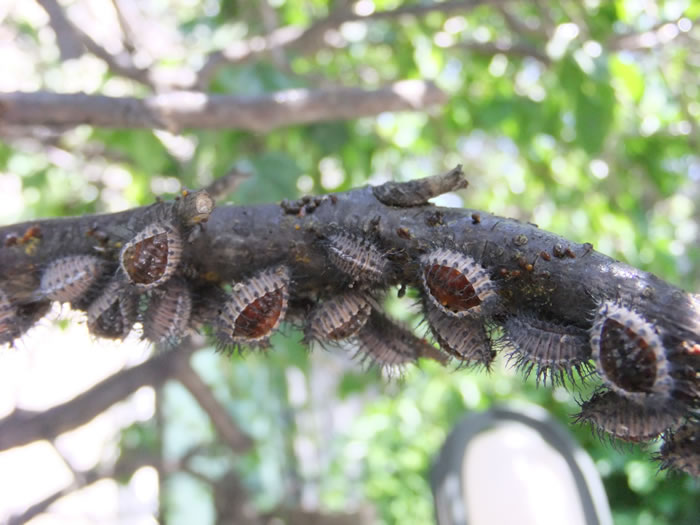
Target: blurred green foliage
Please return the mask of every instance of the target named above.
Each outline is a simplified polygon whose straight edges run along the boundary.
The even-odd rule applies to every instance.
[[[532,222],[579,242],[592,242],[598,250],[656,274],[690,291],[700,290],[698,118],[700,114],[698,34],[691,21],[700,15],[700,2],[686,0],[648,2],[591,0],[512,4],[509,13],[522,25],[520,29],[497,9],[488,5],[448,16],[435,11],[426,16],[354,22],[339,27],[343,44],[308,55],[291,53],[284,68],[270,60],[221,69],[210,87],[219,93],[252,94],[327,83],[370,86],[405,78],[430,78],[451,94],[448,105],[425,114],[382,114],[374,118],[296,126],[261,135],[231,131],[189,131],[176,138],[163,132],[78,128],[55,136],[10,140],[0,145],[0,222],[116,210],[153,201],[154,195],[176,193],[180,187],[201,187],[237,164],[255,175],[230,197],[233,202],[252,203],[292,198],[300,194],[343,190],[370,182],[421,177],[463,163],[471,183],[467,191],[449,201]],[[293,499],[290,483],[300,484],[304,501],[330,508],[344,508],[367,501],[376,506],[382,524],[425,524],[434,521],[427,476],[432,459],[450,429],[466,412],[485,409],[493,403],[523,401],[538,403],[568,424],[576,400],[565,390],[537,389],[498,362],[493,373],[445,370],[429,362],[388,383],[381,375],[322,352],[311,360],[294,332],[277,338],[267,355],[228,358],[206,350],[194,363],[239,424],[256,439],[256,450],[243,458],[214,448],[198,457],[197,470],[215,478],[228,468],[237,469],[262,509]],[[600,442],[585,428],[572,428],[602,473],[617,524],[697,524],[700,489],[691,479],[658,474],[647,452],[625,446],[622,451]],[[192,51],[207,51],[235,36],[259,34],[264,28],[255,2],[185,2],[174,1],[169,8]],[[181,386],[168,384],[163,393],[164,454],[177,459],[196,443],[215,443],[215,434],[206,416]],[[20,47],[36,65],[28,81],[53,88],[74,71],[44,49],[54,44],[41,33],[42,19],[16,14],[12,19]],[[211,494],[199,479],[180,473],[163,488],[169,523],[212,522]],[[339,4],[330,0],[275,0],[273,4],[280,25],[307,25]],[[621,35],[638,35],[657,29],[669,21],[679,34],[657,46],[634,46]],[[153,425],[123,432],[123,449],[155,446]],[[484,53],[477,45],[495,41],[530,46],[546,58],[509,51]],[[81,66],[106,86],[115,79],[85,58]],[[376,0],[369,3],[378,11],[419,2]],[[163,59],[158,66],[176,68],[188,62],[186,56]],[[396,314],[410,320],[412,313],[403,303],[392,306]]]

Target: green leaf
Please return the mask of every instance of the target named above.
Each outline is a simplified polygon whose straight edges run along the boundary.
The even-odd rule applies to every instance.
[[[613,81],[618,80],[620,86],[624,88],[625,92],[636,102],[640,101],[645,89],[645,84],[644,77],[637,63],[623,59],[618,55],[610,58],[610,69],[613,76]]]

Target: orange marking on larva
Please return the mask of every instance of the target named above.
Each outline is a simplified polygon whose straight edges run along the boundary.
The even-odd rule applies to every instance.
[[[20,240],[20,243],[25,244],[34,239],[39,239],[43,236],[39,225],[34,225],[27,229]]]
[[[470,257],[460,253],[444,249],[437,249],[421,258],[423,287],[431,301],[441,310],[447,314],[459,317],[466,315],[469,311],[481,306],[483,301],[494,297],[493,284],[485,270]]]
[[[235,284],[231,296],[222,309],[219,319],[219,338],[223,344],[247,343],[264,342],[283,319],[287,308],[289,280],[289,273],[287,267],[281,266],[274,269],[268,269],[249,279]]]
[[[156,224],[149,226],[124,245],[120,257],[120,264],[130,281],[138,287],[144,289],[152,288],[160,285],[167,281],[175,271],[180,261],[183,247],[181,237],[171,224]]]
[[[619,395],[643,402],[650,397],[668,397],[673,389],[674,380],[670,373],[670,366],[663,343],[652,325],[645,320],[636,312],[614,302],[604,302],[598,310],[591,332],[591,350],[598,372],[608,387]]]

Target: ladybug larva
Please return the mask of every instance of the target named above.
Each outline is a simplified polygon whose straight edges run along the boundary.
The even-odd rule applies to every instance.
[[[670,404],[658,403],[639,403],[618,395],[612,391],[598,391],[591,398],[581,404],[581,411],[576,417],[576,422],[589,422],[599,433],[603,432],[624,441],[637,442],[648,441],[654,439],[668,430],[677,428],[682,421],[684,415],[680,409],[674,409]]]
[[[366,361],[387,368],[390,372],[400,370],[403,365],[416,362],[418,358],[425,357],[443,362],[443,357],[435,347],[425,340],[417,337],[410,330],[399,325],[378,311],[372,310],[369,320],[357,334],[356,338],[358,346],[357,354],[362,362]]]
[[[88,330],[95,336],[113,339],[122,339],[129,333],[136,319],[137,309],[137,297],[126,291],[122,290],[120,281],[112,281],[101,295],[90,304],[87,311]]]
[[[192,310],[192,297],[186,281],[176,278],[165,284],[163,289],[153,293],[144,316],[144,338],[154,343],[173,346],[178,343],[182,337],[186,333]]]
[[[169,222],[158,222],[150,225],[140,232],[123,246],[120,255],[120,265],[130,282],[140,289],[145,290],[157,287],[166,282],[175,272],[182,256],[183,244],[180,232]]]
[[[483,306],[493,307],[497,300],[494,284],[485,269],[472,258],[456,251],[440,248],[423,255],[420,259],[421,267],[421,276],[423,288],[430,302],[445,314],[456,317],[462,317],[475,312],[480,312]]]
[[[76,301],[84,296],[104,271],[105,265],[104,261],[98,257],[87,255],[78,255],[60,258],[49,263],[42,273],[39,287],[40,295],[49,299],[64,303]]]
[[[366,323],[370,315],[372,308],[371,304],[366,295],[360,292],[350,291],[338,295],[320,303],[310,314],[305,330],[307,340],[316,340],[322,343],[327,342],[335,342],[353,337]]]
[[[374,284],[386,281],[389,262],[385,255],[374,243],[355,234],[341,231],[328,236],[326,248],[329,260],[341,271],[356,282]]]
[[[551,384],[562,384],[565,376],[574,381],[573,371],[576,371],[580,377],[586,377],[592,368],[589,362],[591,354],[587,330],[555,321],[542,320],[531,315],[523,315],[509,317],[504,324],[505,338],[515,348],[508,356],[508,361],[514,361],[515,367],[523,371],[526,378],[534,369],[537,383],[543,382],[546,386],[548,379]]]
[[[290,277],[288,267],[280,266],[275,268],[265,270],[247,280],[235,283],[232,288],[232,292],[222,308],[218,318],[218,337],[221,344],[254,344],[260,346],[265,345],[270,335],[279,325],[284,318],[287,308]]]
[[[622,396],[642,402],[651,397],[669,398],[674,388],[674,380],[671,374],[671,366],[661,339],[653,325],[636,312],[618,303],[609,301],[601,304],[598,310],[592,327],[590,340],[592,356],[599,374],[608,388]]]
[[[460,318],[448,316],[441,311],[430,306],[426,306],[426,316],[431,332],[442,350],[462,364],[482,364],[488,369],[496,355],[492,347],[491,340],[481,317],[466,317]]]

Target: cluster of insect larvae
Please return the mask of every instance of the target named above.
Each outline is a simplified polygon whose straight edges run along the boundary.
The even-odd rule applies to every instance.
[[[129,236],[123,234],[101,235],[99,244],[85,247],[89,253],[69,254],[59,257],[39,269],[38,285],[29,303],[14,306],[5,293],[0,289],[0,343],[12,342],[38,320],[36,305],[42,305],[41,314],[45,314],[52,302],[66,303],[75,309],[86,311],[89,331],[95,336],[113,339],[121,339],[127,336],[139,321],[143,326],[142,337],[154,343],[170,346],[177,343],[187,331],[192,313],[192,301],[188,283],[182,274],[181,259],[188,238],[207,221],[215,203],[205,192],[185,192],[176,201],[168,203],[160,202],[146,208],[141,220],[149,225]],[[92,229],[86,237],[95,237]]]
[[[187,194],[178,204],[155,204],[150,224],[127,238],[116,239],[113,258],[108,251],[66,255],[43,267],[34,298],[17,306],[5,290],[0,289],[0,343],[13,340],[43,315],[54,300],[86,311],[90,333],[107,338],[125,338],[138,320],[143,326],[143,338],[165,346],[176,344],[187,330],[204,322],[212,324],[221,347],[265,347],[285,318],[302,324],[305,342],[356,348],[359,358],[393,369],[422,357],[490,368],[498,349],[509,348],[507,358],[527,375],[533,373],[538,383],[577,387],[576,379],[596,381],[598,385],[591,397],[582,402],[578,420],[590,423],[597,431],[621,440],[644,443],[662,437],[664,441],[658,456],[662,466],[682,470],[696,476],[700,475],[700,377],[696,369],[700,351],[697,342],[675,341],[625,302],[600,300],[593,316],[572,323],[544,311],[506,303],[497,271],[485,267],[457,246],[426,248],[414,257],[393,258],[369,232],[336,229],[321,236],[320,247],[334,276],[342,275],[321,292],[296,285],[294,264],[282,261],[234,283],[201,283],[183,267],[183,256],[194,232],[214,208],[211,199],[193,208]],[[382,294],[392,285],[419,287],[423,313],[432,343],[382,313]]]
[[[686,365],[683,357],[698,348],[666,343],[653,325],[632,309],[619,302],[600,301],[593,322],[586,320],[577,325],[531,311],[510,311],[503,307],[497,284],[483,266],[460,250],[441,247],[430,250],[413,262],[417,269],[414,281],[421,287],[423,313],[437,347],[424,348],[418,353],[405,352],[399,343],[389,344],[390,338],[376,335],[390,322],[377,311],[375,297],[366,291],[381,289],[391,271],[391,264],[377,247],[363,238],[345,233],[329,237],[326,250],[330,261],[349,278],[352,288],[318,304],[307,319],[306,339],[329,343],[354,337],[364,355],[429,356],[444,362],[451,358],[461,364],[490,366],[499,348],[511,348],[507,358],[527,375],[534,372],[537,382],[569,386],[565,380],[576,386],[576,378],[596,380],[598,385],[590,399],[582,403],[577,419],[589,423],[600,433],[625,441],[644,443],[663,437],[664,442],[658,457],[662,466],[700,475],[700,425],[698,418],[700,379],[693,365]]]

